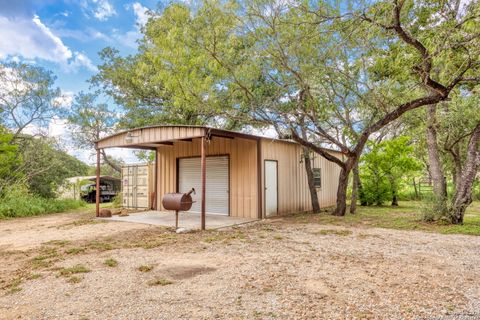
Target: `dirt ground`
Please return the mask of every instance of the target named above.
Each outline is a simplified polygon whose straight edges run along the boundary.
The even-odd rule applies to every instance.
[[[273,219],[227,230],[177,234],[166,228],[122,222],[99,222],[86,213],[74,213],[13,220],[0,222],[0,319],[480,319],[480,237],[368,228],[342,227],[309,223],[308,219],[285,218]]]

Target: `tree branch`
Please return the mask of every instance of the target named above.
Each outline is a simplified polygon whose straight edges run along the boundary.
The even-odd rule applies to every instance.
[[[295,130],[291,129],[292,139],[298,143],[312,150],[318,154],[322,156],[329,161],[333,162],[340,166],[341,168],[345,169],[345,164],[343,161],[336,157],[332,155],[326,150],[320,147],[319,147],[312,143],[303,139],[299,136]]]

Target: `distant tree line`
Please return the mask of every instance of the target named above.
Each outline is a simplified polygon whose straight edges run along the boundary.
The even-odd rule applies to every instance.
[[[54,86],[55,77],[43,68],[21,63],[6,63],[0,65],[0,200],[15,189],[20,189],[37,196],[47,198],[54,198],[58,187],[62,184],[67,177],[87,174],[90,169],[88,165],[69,155],[59,147],[59,142],[41,133],[56,116],[61,116],[63,111],[59,101],[62,97],[59,89]]]

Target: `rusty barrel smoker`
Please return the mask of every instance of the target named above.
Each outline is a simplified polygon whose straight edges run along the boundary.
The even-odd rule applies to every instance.
[[[175,228],[178,228],[178,211],[186,211],[190,210],[194,201],[192,200],[191,193],[195,194],[195,189],[193,188],[187,193],[168,193],[163,196],[162,203],[163,207],[167,210],[174,210],[176,215],[175,224]]]

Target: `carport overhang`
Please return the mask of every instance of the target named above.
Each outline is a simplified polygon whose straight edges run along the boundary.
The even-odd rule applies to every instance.
[[[158,208],[158,176],[157,172],[158,164],[158,148],[165,146],[173,146],[176,141],[191,141],[194,139],[201,139],[200,157],[201,159],[201,183],[202,187],[201,198],[201,229],[205,230],[206,205],[205,201],[206,196],[206,142],[216,137],[231,139],[239,138],[252,140],[256,140],[257,153],[258,217],[260,220],[262,217],[262,208],[261,165],[261,137],[253,135],[202,126],[183,126],[179,125],[175,126],[163,125],[165,126],[153,126],[133,129],[120,132],[103,138],[95,142],[95,147],[97,152],[96,165],[96,216],[99,217],[100,205],[100,155],[102,149],[111,148],[124,148],[150,150],[155,150],[155,186],[154,195],[155,207]]]

